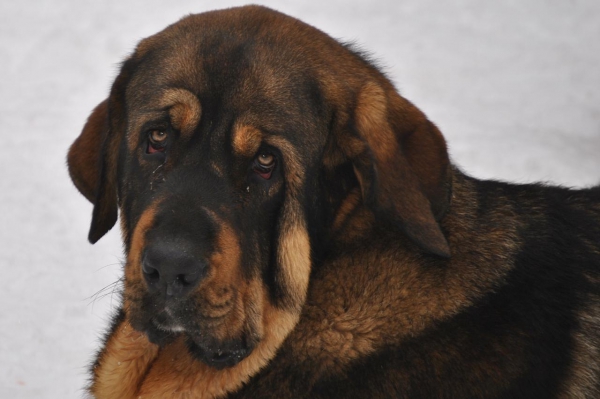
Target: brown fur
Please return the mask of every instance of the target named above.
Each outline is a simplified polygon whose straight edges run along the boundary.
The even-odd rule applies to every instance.
[[[256,322],[260,324],[262,339],[251,355],[236,366],[223,370],[216,370],[199,362],[188,354],[184,342],[180,339],[159,350],[157,346],[150,343],[144,335],[132,329],[126,320],[119,325],[107,343],[95,372],[95,383],[90,391],[98,398],[122,399],[131,398],[214,398],[237,389],[269,361],[297,321],[297,317],[291,313],[273,308],[268,304],[264,290],[258,282],[248,292],[258,295],[259,307],[264,307],[262,316],[258,316]]]
[[[417,107],[398,94],[390,82],[368,61],[312,27],[263,7],[252,6],[190,16],[140,43],[119,74],[109,96],[93,112],[68,154],[69,170],[76,187],[95,205],[90,240],[97,241],[115,222],[118,207],[127,255],[122,312],[114,323],[93,370],[92,394],[99,398],[434,398],[438,397],[525,398],[533,397],[590,398],[600,396],[600,295],[600,189],[576,191],[535,185],[521,186],[471,179],[450,164],[443,135]],[[170,243],[178,252],[164,255],[169,266],[187,262],[206,274],[180,298],[169,298],[151,283],[145,257],[158,241]],[[160,155],[148,151],[146,126],[165,125],[169,144]],[[214,355],[245,346],[249,351],[221,368]],[[268,172],[260,169],[256,158],[265,151],[276,161]],[[173,284],[187,276],[179,268]]]
[[[69,171],[72,180],[80,192],[91,202],[95,201],[100,176],[98,176],[97,168],[100,163],[100,154],[99,149],[102,148],[108,130],[107,101],[103,101],[92,112],[81,134],[75,141],[69,149],[67,162],[69,166]]]

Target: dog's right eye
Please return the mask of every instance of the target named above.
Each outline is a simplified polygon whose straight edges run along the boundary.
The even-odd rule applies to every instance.
[[[167,132],[160,130],[153,130],[148,133],[148,139],[147,154],[151,154],[159,152],[164,152],[166,143],[168,136]]]
[[[255,159],[253,168],[256,173],[263,178],[267,180],[271,178],[271,175],[275,166],[276,160],[275,156],[273,154],[266,152],[261,152]]]

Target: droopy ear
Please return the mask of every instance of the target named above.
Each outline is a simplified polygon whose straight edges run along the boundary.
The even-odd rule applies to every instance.
[[[91,202],[95,202],[101,165],[101,149],[108,132],[109,127],[108,122],[108,111],[107,100],[105,100],[94,109],[88,119],[80,135],[70,147],[67,158],[68,168],[72,181],[80,192]]]
[[[353,163],[366,203],[375,211],[376,215],[394,221],[415,242],[426,251],[442,257],[450,257],[450,249],[438,223],[449,206],[451,188],[450,175],[450,165],[444,138],[436,127],[413,105],[399,95],[391,85],[385,89],[377,83],[369,82],[360,90],[354,113],[354,123],[359,136],[346,141],[347,146],[341,146],[343,152]]]
[[[114,167],[109,156],[108,144],[109,132],[108,103],[106,99],[93,110],[80,135],[70,147],[67,158],[68,167],[71,178],[77,188],[94,206],[92,222],[88,238],[91,243],[95,243],[115,225],[118,214],[116,188],[112,171]]]

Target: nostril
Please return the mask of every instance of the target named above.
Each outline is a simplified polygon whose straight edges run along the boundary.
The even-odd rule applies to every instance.
[[[160,291],[161,295],[165,295],[168,297],[181,297],[192,291],[193,289],[206,274],[206,263],[190,254],[189,249],[169,242],[163,241],[159,243],[149,243],[146,248],[142,257],[141,267],[144,280],[151,291]]]
[[[185,274],[179,274],[178,278],[184,286],[191,285],[195,285],[198,281],[200,279],[201,275],[202,274],[200,269],[198,269],[193,272],[192,272]]]
[[[148,264],[145,260],[142,267],[143,272],[148,275],[158,274],[158,270],[148,265]]]
[[[160,277],[159,273],[156,269],[150,268],[150,270],[145,272],[148,278],[152,279],[153,280],[158,280]]]
[[[160,279],[160,275],[159,271],[155,268],[151,266],[145,261],[144,261],[142,266],[142,270],[145,278],[147,282],[151,285],[155,285],[158,283]]]

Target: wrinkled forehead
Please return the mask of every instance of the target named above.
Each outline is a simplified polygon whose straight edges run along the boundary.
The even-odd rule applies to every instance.
[[[228,124],[221,129],[230,129],[232,125],[253,127],[267,134],[288,136],[293,141],[295,136],[310,145],[312,139],[317,148],[325,138],[325,131],[319,132],[329,114],[316,70],[295,47],[293,37],[282,37],[275,32],[241,28],[231,23],[227,26],[208,26],[188,23],[185,29],[171,29],[143,41],[132,58],[137,65],[127,85],[125,96],[130,130],[137,130],[148,120],[168,113],[173,121],[186,121],[191,135],[194,125],[201,121],[211,126],[213,131],[218,131],[219,125]]]

